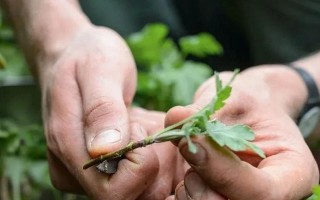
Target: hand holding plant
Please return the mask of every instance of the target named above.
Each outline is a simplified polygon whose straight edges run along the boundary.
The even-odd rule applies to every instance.
[[[127,146],[119,150],[103,155],[101,155],[85,164],[83,168],[86,169],[92,166],[100,163],[106,160],[109,162],[122,157],[128,152],[138,148],[146,146],[151,144],[177,140],[185,137],[188,142],[189,151],[193,153],[197,153],[197,148],[192,142],[191,137],[201,135],[206,136],[223,147],[225,146],[235,151],[243,151],[249,149],[253,151],[261,157],[264,158],[265,156],[261,149],[251,142],[254,138],[254,134],[250,129],[250,128],[244,125],[239,125],[227,126],[216,120],[210,120],[211,116],[225,105],[225,100],[227,100],[231,93],[231,87],[230,85],[237,72],[235,72],[234,75],[226,86],[223,86],[218,74],[216,74],[216,92],[217,96],[205,107],[193,115],[177,123],[167,127],[155,134],[147,137],[143,140],[130,142]],[[104,164],[108,166],[108,162]]]
[[[288,68],[276,65],[254,67],[239,74],[232,85],[233,91],[224,108],[216,113],[215,118],[227,124],[247,124],[256,133],[254,143],[264,151],[266,158],[262,159],[250,151],[238,152],[232,152],[210,141],[207,137],[198,136],[191,139],[198,149],[198,153],[194,154],[188,151],[188,139],[182,139],[178,145],[181,153],[191,167],[185,175],[184,181],[179,184],[176,189],[176,200],[185,199],[187,194],[194,199],[225,199],[246,200],[250,199],[277,200],[281,199],[288,200],[300,200],[311,194],[312,187],[318,183],[319,174],[317,165],[297,126],[294,121],[294,114],[299,110],[300,96],[296,92],[299,88],[299,77]],[[213,77],[202,85],[197,92],[193,104],[186,107],[176,107],[171,109],[166,116],[166,124],[170,125],[180,121],[196,113],[212,99],[212,85],[216,84]],[[224,71],[220,76],[222,80],[229,80],[232,74]],[[168,200],[174,198],[169,196]],[[283,77],[287,77],[284,82]]]

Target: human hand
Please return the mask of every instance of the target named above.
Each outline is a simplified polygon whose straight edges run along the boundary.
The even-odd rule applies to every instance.
[[[294,71],[285,67],[277,66],[264,66],[250,69],[243,72],[238,76],[233,84],[233,91],[224,108],[217,112],[215,117],[226,124],[240,123],[249,125],[255,133],[256,137],[254,142],[265,152],[266,156],[263,160],[249,151],[234,153],[227,149],[221,147],[203,137],[196,137],[192,139],[199,151],[195,154],[188,152],[187,143],[183,138],[178,145],[181,153],[191,166],[184,179],[176,188],[175,199],[221,199],[244,200],[253,199],[258,200],[266,199],[270,200],[275,199],[301,199],[311,193],[312,186],[317,184],[319,179],[318,167],[298,128],[293,120],[301,109],[306,97],[306,90],[301,80]],[[199,89],[195,97],[194,104],[186,107],[176,107],[170,110],[166,117],[166,124],[172,124],[192,114],[208,103],[214,95],[214,79],[210,79]],[[227,81],[231,73],[220,73],[221,77]]]
[[[151,177],[146,180],[145,175],[156,174],[158,166],[157,160],[152,151],[140,150],[128,155],[128,159],[119,164],[119,170],[116,175],[107,177],[97,173],[95,169],[83,170],[82,165],[90,158],[88,153],[93,157],[120,148],[129,142],[136,135],[130,136],[129,120],[127,107],[131,102],[135,90],[136,74],[135,64],[129,50],[122,39],[115,33],[108,29],[91,26],[79,31],[65,46],[61,52],[47,58],[39,65],[38,70],[43,98],[43,116],[48,147],[51,173],[53,184],[60,189],[79,193],[82,188],[91,198],[99,199],[114,195],[114,199],[134,199],[140,188],[133,189],[146,181],[146,185],[141,186],[141,190],[152,182]],[[69,181],[63,180],[66,176],[75,178]],[[149,154],[148,159],[142,159]],[[136,179],[131,181],[127,179]]]

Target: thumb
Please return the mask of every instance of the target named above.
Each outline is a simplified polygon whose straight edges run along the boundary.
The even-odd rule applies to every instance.
[[[81,93],[82,91],[83,106],[84,120],[83,118],[86,143],[89,154],[93,157],[113,151],[117,150],[129,142],[129,133],[128,114],[125,102],[124,103],[122,84],[120,84],[116,81],[112,81],[109,79],[97,79],[86,82],[82,88]]]
[[[182,139],[179,144],[180,151],[183,156],[190,165],[195,173],[202,179],[205,184],[198,184],[198,187],[194,187],[195,180],[189,177],[189,180],[185,178],[185,186],[190,196],[206,195],[201,193],[206,192],[205,188],[208,187],[222,195],[232,199],[256,199],[257,195],[261,197],[267,195],[266,191],[270,191],[266,187],[272,186],[271,177],[264,171],[254,167],[248,163],[241,161],[235,154],[228,150],[209,140],[205,137],[202,136],[193,138],[194,143],[197,147],[198,150],[196,154],[190,153],[188,150],[188,146],[186,140]]]

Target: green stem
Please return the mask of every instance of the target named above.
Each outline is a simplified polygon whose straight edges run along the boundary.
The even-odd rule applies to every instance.
[[[173,128],[181,126],[180,125],[174,125],[169,129],[165,129],[156,134],[149,136],[142,140],[134,142],[130,142],[128,145],[121,149],[117,151],[102,155],[96,158],[89,160],[83,167],[83,169],[86,169],[95,165],[99,164],[104,161],[110,159],[118,158],[123,156],[124,155],[128,152],[133,150],[137,148],[144,147],[151,144],[156,143],[158,143],[170,141],[178,139],[180,139],[185,136],[184,135],[183,131],[177,130],[172,130]]]
[[[136,142],[131,142],[125,147],[117,151],[102,155],[99,156],[99,157],[89,160],[83,167],[83,169],[86,169],[93,166],[98,164],[104,161],[105,160],[113,158],[118,158],[123,156],[124,154],[137,148],[143,147],[151,144],[155,142],[154,137],[155,136],[149,136],[144,139]]]
[[[133,150],[137,148],[143,147],[151,144],[175,140],[180,139],[185,136],[184,135],[183,131],[177,130],[175,130],[191,120],[192,120],[201,116],[206,107],[195,114],[194,114],[194,115],[190,116],[179,122],[167,127],[156,133],[149,136],[142,140],[134,142],[129,143],[128,145],[121,149],[117,151],[102,155],[96,158],[89,160],[83,167],[83,169],[88,169],[88,168],[101,163],[102,162],[108,159],[118,158],[123,156],[124,155],[128,152]]]

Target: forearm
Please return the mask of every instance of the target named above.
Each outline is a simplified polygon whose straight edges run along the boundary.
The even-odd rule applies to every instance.
[[[48,62],[55,57],[66,47],[66,43],[81,30],[90,25],[90,22],[82,12],[76,0],[27,0],[29,1],[21,0],[1,0],[2,7],[4,8],[15,31],[16,36],[24,52],[31,69],[35,70],[40,67],[38,63]]]

